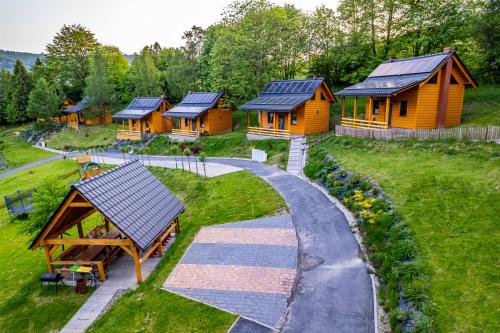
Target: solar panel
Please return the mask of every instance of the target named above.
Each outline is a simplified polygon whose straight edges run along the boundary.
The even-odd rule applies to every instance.
[[[386,62],[379,65],[369,76],[370,77],[384,76],[401,75],[432,72],[452,54],[450,53],[445,53],[428,56],[411,58],[390,62]]]

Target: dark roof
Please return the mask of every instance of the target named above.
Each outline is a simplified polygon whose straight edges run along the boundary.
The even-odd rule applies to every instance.
[[[112,116],[112,119],[140,119],[149,114],[157,110],[165,99],[161,97],[138,97],[133,99],[131,103],[123,110],[116,113]]]
[[[360,83],[350,86],[339,92],[335,93],[336,96],[390,96],[395,93],[424,81],[427,79],[452,56],[456,54],[454,52],[441,53],[416,57],[394,60],[389,60],[381,64],[370,74],[366,80]]]
[[[257,97],[240,106],[240,109],[245,110],[260,110],[282,112],[287,112],[295,109],[303,104],[308,100],[312,98],[318,87],[324,82],[324,78],[315,78],[311,79],[285,80],[270,81]]]
[[[63,110],[63,113],[65,113],[69,114],[83,111],[87,106],[89,98],[87,97],[89,96],[85,96],[81,101],[74,106]]]
[[[141,249],[145,249],[150,246],[159,235],[168,228],[170,224],[184,209],[183,204],[156,178],[137,160],[122,165],[102,174],[71,186],[80,193]]]
[[[223,94],[220,92],[189,92],[179,104],[179,105],[169,110],[162,115],[163,117],[180,118],[194,118],[214,107]]]

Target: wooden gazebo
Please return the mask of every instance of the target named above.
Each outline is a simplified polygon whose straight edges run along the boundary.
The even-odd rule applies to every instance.
[[[55,267],[68,267],[74,265],[83,265],[97,268],[101,281],[106,279],[106,267],[113,256],[122,251],[133,257],[138,283],[142,282],[141,264],[153,254],[162,256],[163,246],[172,232],[179,232],[179,216],[184,210],[183,204],[157,179],[137,161],[132,161],[72,186],[70,190],[50,219],[31,244],[31,250],[43,246],[47,262],[49,272],[53,272]],[[85,235],[84,226],[88,218],[95,213],[101,213],[104,219],[104,225],[95,227]]]

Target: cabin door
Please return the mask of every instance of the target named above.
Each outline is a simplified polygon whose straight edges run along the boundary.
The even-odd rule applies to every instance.
[[[278,126],[280,130],[284,130],[285,128],[285,115],[283,113],[279,113],[278,120]]]
[[[192,119],[191,123],[192,121],[192,131],[196,131],[196,119]]]

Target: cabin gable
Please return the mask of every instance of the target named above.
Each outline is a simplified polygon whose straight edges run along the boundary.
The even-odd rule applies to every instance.
[[[304,132],[301,134],[310,134],[322,132],[327,132],[329,129],[329,122],[330,104],[332,100],[331,92],[325,86],[325,84],[321,84],[315,92],[312,98],[308,100],[305,104],[305,108],[303,121],[304,123]]]

